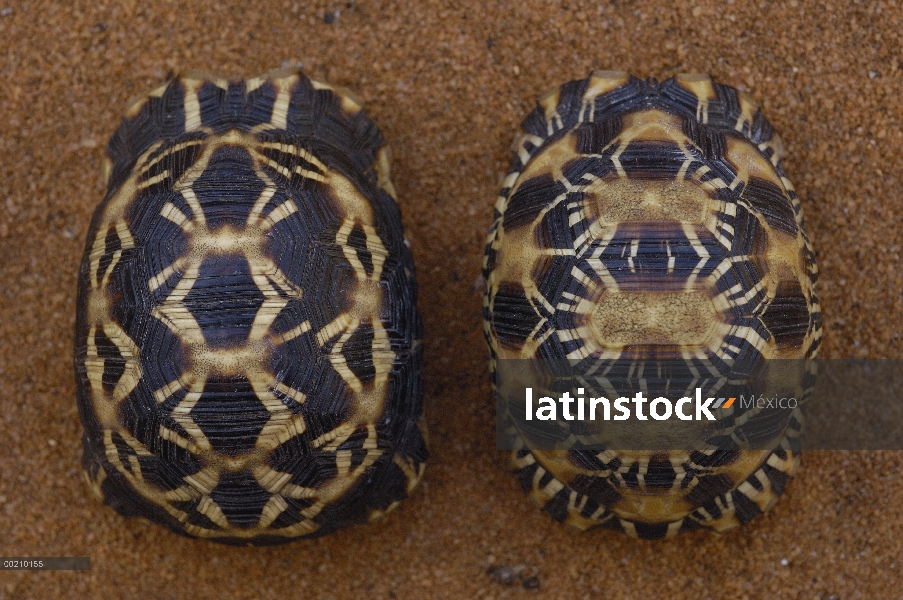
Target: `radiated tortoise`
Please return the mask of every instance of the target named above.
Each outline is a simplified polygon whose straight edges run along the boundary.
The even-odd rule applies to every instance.
[[[631,361],[636,365],[664,359],[718,363],[773,359],[807,359],[816,356],[821,337],[821,313],[816,291],[817,270],[814,252],[804,229],[801,205],[782,168],[782,143],[749,95],[700,75],[678,75],[665,81],[642,80],[622,72],[595,72],[586,79],[567,83],[541,98],[515,138],[513,161],[497,202],[485,254],[484,331],[490,350],[493,382],[497,389],[499,360]],[[789,434],[770,449],[707,452],[542,449],[520,440],[511,461],[525,491],[552,516],[582,529],[603,525],[642,538],[662,538],[693,529],[728,530],[770,509],[797,469],[800,447]]]
[[[144,516],[181,534],[236,544],[271,544],[321,534],[381,516],[408,495],[421,478],[427,456],[422,419],[421,324],[417,311],[414,265],[404,239],[382,135],[354,95],[290,70],[248,79],[225,79],[197,72],[176,77],[131,105],[107,148],[107,191],[92,220],[79,276],[75,361],[79,410],[84,427],[84,469],[92,491],[125,516]]]

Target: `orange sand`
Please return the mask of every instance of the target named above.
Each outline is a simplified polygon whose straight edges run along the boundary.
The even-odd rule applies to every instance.
[[[705,71],[754,95],[791,153],[784,166],[800,194],[822,271],[820,292],[827,330],[821,357],[901,358],[903,211],[900,188],[903,169],[902,10],[887,3],[680,1],[524,1],[284,2],[180,2],[64,3],[11,1],[0,5],[0,158],[0,533],[0,556],[89,555],[93,569],[85,572],[0,572],[0,598],[103,597],[190,598],[545,598],[891,598],[902,594],[903,494],[899,452],[812,452],[804,455],[800,474],[771,513],[725,536],[702,532],[663,542],[640,542],[606,530],[581,534],[564,528],[529,504],[494,447],[494,416],[481,331],[479,275],[484,238],[515,127],[543,91],[602,67],[662,78],[681,71]],[[309,75],[357,90],[394,148],[394,180],[418,268],[425,328],[426,415],[431,431],[432,457],[421,489],[384,522],[278,548],[234,548],[181,538],[145,521],[125,519],[88,498],[80,473],[81,442],[71,363],[76,274],[91,213],[103,194],[100,157],[128,99],[160,83],[168,71],[192,68],[245,76],[299,63]],[[539,592],[500,583],[506,571],[504,565],[538,580]]]

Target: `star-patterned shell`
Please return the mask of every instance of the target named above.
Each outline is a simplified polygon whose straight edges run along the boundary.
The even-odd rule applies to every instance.
[[[91,490],[121,514],[144,516],[179,533],[234,544],[269,544],[318,535],[381,516],[409,494],[421,477],[427,455],[422,418],[421,336],[413,261],[405,242],[382,135],[352,94],[288,70],[246,80],[227,80],[196,72],[175,78],[131,105],[108,147],[108,190],[92,221],[80,273],[75,358],[79,410],[84,427],[84,467]]]
[[[484,323],[494,385],[498,360],[677,360],[714,362],[814,358],[821,340],[821,312],[815,289],[817,277],[815,255],[804,229],[801,205],[781,166],[782,145],[754,101],[746,94],[701,75],[679,75],[666,81],[641,80],[622,72],[596,72],[583,80],[570,82],[543,97],[523,123],[514,145],[515,156],[497,203],[486,249]],[[775,449],[715,453],[542,450],[523,444],[511,457],[525,491],[552,516],[583,529],[601,525],[643,538],[659,538],[701,527],[722,531],[744,523],[772,506],[797,467],[799,455],[795,439],[787,436]]]

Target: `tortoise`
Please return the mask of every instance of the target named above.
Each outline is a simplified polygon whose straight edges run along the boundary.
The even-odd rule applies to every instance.
[[[427,452],[422,414],[421,336],[414,265],[405,239],[382,134],[352,92],[311,79],[296,70],[280,70],[242,81],[192,71],[173,78],[130,105],[107,147],[106,194],[94,213],[79,274],[75,354],[78,405],[83,426],[83,469],[93,493],[124,516],[142,516],[183,535],[233,544],[274,544],[323,535],[346,526],[379,518],[409,495],[423,475]]]
[[[720,363],[815,358],[822,335],[815,254],[804,230],[801,205],[782,167],[782,143],[749,95],[699,74],[679,74],[665,81],[643,80],[620,71],[599,71],[545,94],[523,122],[514,142],[512,164],[496,203],[484,259],[484,331],[490,352],[490,371],[496,391],[506,384],[498,368],[502,361],[621,361],[637,364],[666,359]],[[799,462],[801,416],[797,414],[771,447],[700,452],[536,447],[519,434],[509,457],[524,491],[553,518],[583,530],[600,526],[645,539],[659,539],[695,529],[727,531],[770,509],[795,473]]]

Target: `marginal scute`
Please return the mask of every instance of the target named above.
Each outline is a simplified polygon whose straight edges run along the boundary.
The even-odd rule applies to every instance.
[[[804,294],[798,280],[780,281],[776,289],[774,298],[770,301],[767,308],[760,318],[773,337],[778,347],[782,349],[799,347],[803,342],[810,326],[810,319],[808,307],[808,300]]]
[[[674,81],[697,99],[696,114],[696,120],[704,124],[708,123],[708,107],[710,102],[715,101],[717,97],[711,77],[706,74],[679,74],[675,76]]]
[[[584,101],[591,101],[598,97],[614,90],[622,86],[627,83],[630,77],[628,73],[622,71],[600,70],[596,70],[590,75],[587,87],[583,97]]]
[[[521,287],[509,284],[500,287],[494,297],[494,304],[498,317],[492,321],[492,328],[494,335],[503,347],[517,350],[521,349],[539,322],[541,318]]]
[[[122,514],[145,516],[179,533],[234,544],[272,544],[319,535],[387,513],[412,491],[422,476],[427,453],[422,429],[421,336],[412,258],[405,245],[389,173],[389,155],[378,129],[361,111],[361,102],[349,93],[289,69],[246,80],[228,80],[193,71],[173,79],[132,105],[109,146],[109,191],[94,216],[80,273],[75,362],[79,406],[85,428],[83,463],[90,487]]]
[[[786,234],[795,237],[798,229],[795,214],[784,189],[768,181],[755,177],[751,177],[743,189],[741,197],[750,204],[757,213],[761,214],[765,221],[775,230]]]
[[[743,91],[738,91],[737,95],[740,107],[740,116],[735,126],[736,131],[749,133],[755,116],[759,110],[759,106],[749,94]]]
[[[496,216],[486,244],[484,322],[493,385],[504,394],[511,386],[496,369],[500,360],[538,360],[554,356],[591,364],[596,361],[698,358],[719,361],[815,357],[821,340],[821,311],[816,290],[818,272],[810,242],[803,231],[801,205],[782,168],[783,146],[751,96],[715,82],[706,74],[681,74],[668,81],[641,80],[622,72],[596,71],[583,81],[571,82],[543,96],[514,139],[515,158],[496,205]],[[517,441],[510,461],[525,492],[555,518],[582,529],[601,526],[641,537],[658,539],[701,528],[724,532],[770,509],[796,471],[799,460],[798,420],[792,420],[785,435],[763,450],[675,451],[656,453],[610,449],[593,456],[535,448],[513,428],[506,431]]]
[[[543,109],[545,117],[547,121],[552,121],[556,114],[559,102],[560,92],[559,88],[554,88],[543,94],[542,94],[538,100],[538,105]]]

